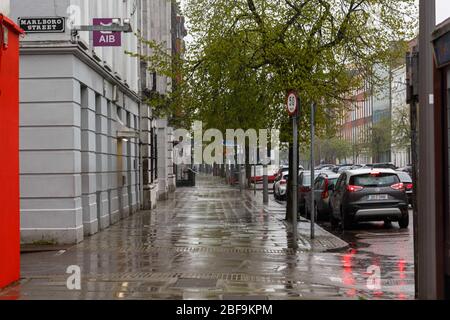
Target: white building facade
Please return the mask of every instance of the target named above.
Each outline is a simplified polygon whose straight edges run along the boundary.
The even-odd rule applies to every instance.
[[[409,117],[410,119],[410,106],[406,102],[407,95],[406,92],[407,88],[406,83],[406,66],[402,65],[392,70],[392,80],[391,84],[392,100],[392,113],[391,118],[394,126],[399,123],[410,124]],[[398,167],[405,167],[411,164],[411,149],[410,145],[400,146],[396,146],[394,142],[393,142],[391,150],[391,156],[392,162]]]
[[[145,72],[139,60],[128,55],[124,51],[140,52],[141,46],[133,33],[123,33],[121,47],[94,47],[92,32],[83,31],[74,36],[71,31],[71,25],[92,25],[93,18],[111,18],[130,19],[133,31],[144,30],[148,33],[153,32],[154,16],[166,15],[170,18],[170,11],[154,12],[150,18],[144,16],[146,5],[168,1],[124,0],[41,0],[38,5],[34,0],[13,0],[11,4],[11,17],[15,19],[27,17],[61,17],[66,19],[65,31],[29,33],[21,40],[20,83],[21,241],[26,244],[41,241],[64,244],[76,243],[143,208],[147,209],[155,206],[158,196],[165,197],[170,188],[159,191],[160,181],[171,181],[170,170],[158,172],[158,167],[170,168],[170,128],[164,127],[162,132],[157,120],[152,117],[151,107],[142,102],[141,94],[147,85],[141,77]],[[171,88],[161,86],[161,94]]]

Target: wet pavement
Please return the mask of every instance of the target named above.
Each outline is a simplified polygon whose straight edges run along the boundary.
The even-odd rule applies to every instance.
[[[284,222],[284,206],[272,201],[269,206],[262,206],[260,194],[255,198],[250,190],[242,194],[236,188],[225,185],[217,178],[201,176],[197,180],[198,186],[194,188],[180,188],[169,200],[158,203],[158,208],[153,211],[140,212],[66,250],[27,253],[22,255],[22,278],[20,282],[0,292],[0,299],[257,299],[412,299],[414,295],[414,277],[412,246],[408,232],[401,232],[393,227],[387,230],[376,225],[370,232],[349,231],[344,235],[337,233],[333,235],[318,226],[317,240],[309,241],[309,223],[299,223],[299,251],[288,249],[292,237],[289,228]],[[70,275],[65,272],[69,266],[79,266],[81,270],[81,290],[68,290],[67,280]],[[350,248],[339,237],[351,242]]]

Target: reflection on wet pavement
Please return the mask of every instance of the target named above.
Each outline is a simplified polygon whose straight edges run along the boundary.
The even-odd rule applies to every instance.
[[[412,299],[414,294],[414,277],[412,247],[394,232],[385,234],[375,233],[357,246],[338,252],[328,252],[316,249],[313,242],[311,251],[306,239],[302,250],[295,252],[288,249],[289,236],[283,220],[283,207],[274,202],[265,207],[249,193],[240,194],[239,190],[222,184],[216,177],[198,177],[198,187],[179,189],[171,199],[160,203],[154,211],[141,212],[65,251],[22,254],[22,279],[20,283],[0,292],[0,299],[246,299]],[[81,266],[81,290],[68,291],[66,268],[72,265]],[[398,240],[392,241],[392,235]]]

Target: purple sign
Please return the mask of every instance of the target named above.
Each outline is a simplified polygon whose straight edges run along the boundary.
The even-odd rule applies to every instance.
[[[103,31],[93,31],[93,43],[94,47],[116,47],[121,46],[121,32]],[[93,25],[112,26],[113,18],[93,18]]]

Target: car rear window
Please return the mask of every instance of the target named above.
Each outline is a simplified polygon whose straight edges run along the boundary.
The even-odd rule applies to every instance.
[[[336,184],[338,180],[338,178],[334,178],[336,179],[329,179],[329,185],[336,185]]]
[[[396,174],[386,173],[381,173],[376,175],[370,174],[366,174],[362,175],[354,176],[350,178],[350,185],[365,187],[369,188],[372,187],[387,187],[401,182]]]
[[[398,175],[401,181],[407,183],[411,183],[412,181],[412,179],[408,173],[399,172]]]
[[[303,179],[302,184],[303,186],[307,186],[307,187],[311,186],[311,175],[303,175]]]
[[[306,187],[310,187],[311,185],[311,174],[305,174],[304,172],[303,176],[303,180],[301,181],[301,185]],[[315,178],[319,177],[320,173],[318,171],[315,175]]]

